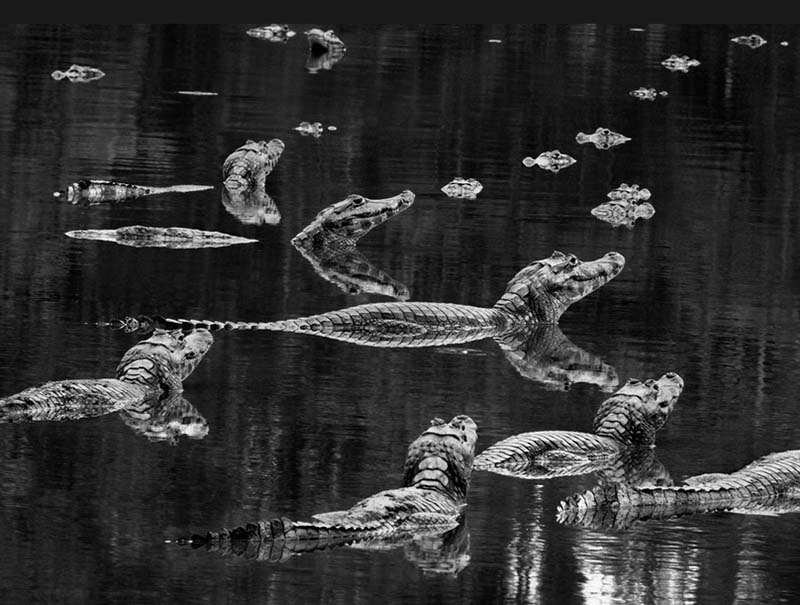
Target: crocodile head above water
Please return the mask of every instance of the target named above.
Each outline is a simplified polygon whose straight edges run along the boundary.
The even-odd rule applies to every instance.
[[[408,189],[394,196],[382,199],[370,199],[358,194],[350,194],[343,200],[330,205],[318,213],[311,223],[292,239],[292,244],[296,246],[327,246],[335,243],[354,246],[358,240],[374,228],[410,207],[415,199],[415,194]]]
[[[182,330],[163,330],[157,329],[151,337],[136,344],[126,352],[117,366],[116,375],[118,379],[150,388],[160,388],[168,392],[177,392],[182,390],[182,382],[193,372],[213,344],[213,335],[206,329],[197,329],[187,333]]]
[[[674,372],[668,372],[657,380],[649,379],[643,382],[636,379],[631,379],[602,404],[595,416],[593,429],[596,434],[611,437],[627,445],[644,446],[654,445],[655,434],[667,421],[684,386],[682,378]]]
[[[557,323],[559,318],[569,306],[585,297],[618,275],[624,267],[625,259],[622,254],[612,251],[593,261],[582,261],[573,254],[554,251],[550,257],[533,262],[518,272],[510,281],[505,293],[495,305],[496,308],[508,311],[515,315],[523,313],[536,322],[541,323]]]
[[[477,424],[467,415],[457,415],[449,423],[439,418],[432,419],[430,426],[415,440],[409,446],[405,463],[404,486],[435,490],[450,496],[458,502],[465,499],[471,476],[477,438]]]

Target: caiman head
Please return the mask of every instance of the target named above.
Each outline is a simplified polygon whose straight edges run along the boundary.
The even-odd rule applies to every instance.
[[[593,429],[596,434],[607,436],[629,446],[652,446],[655,442],[655,434],[667,421],[677,400],[681,394],[684,384],[682,378],[674,372],[668,372],[657,380],[649,379],[643,382],[636,379],[630,379],[608,399],[602,403],[594,418]]]
[[[187,333],[182,330],[166,330],[156,329],[151,337],[139,342],[126,352],[117,367],[116,375],[118,379],[150,388],[160,388],[166,392],[179,392],[183,390],[182,382],[193,372],[213,344],[213,335],[206,329],[197,329]]]
[[[494,308],[537,323],[557,323],[560,317],[571,304],[580,300],[618,275],[624,267],[625,259],[622,254],[612,251],[593,261],[581,261],[575,255],[554,251],[550,257],[533,262],[517,273],[510,281],[505,292]]]
[[[441,491],[460,503],[465,500],[471,476],[477,438],[477,425],[468,415],[457,415],[449,423],[439,418],[432,419],[430,426],[414,441],[409,445],[404,474],[404,486]]]
[[[296,247],[306,245],[308,241],[313,245],[325,245],[327,240],[343,240],[352,245],[374,228],[410,207],[415,199],[415,194],[409,190],[405,190],[395,196],[382,199],[370,199],[357,194],[348,195],[345,199],[328,206],[318,213],[312,222],[291,240]]]

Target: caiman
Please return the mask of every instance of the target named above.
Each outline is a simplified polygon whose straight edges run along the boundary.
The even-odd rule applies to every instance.
[[[356,248],[357,242],[372,229],[409,208],[415,200],[415,194],[409,190],[405,190],[394,196],[381,199],[372,199],[356,194],[349,195],[343,200],[327,206],[299,233],[290,241],[320,276],[334,284],[348,294],[356,294],[364,292],[387,295],[402,300],[407,300],[409,296],[408,288],[372,265]]]
[[[581,261],[574,255],[555,251],[550,257],[535,261],[519,271],[509,283],[503,296],[490,308],[452,303],[392,301],[365,304],[312,316],[268,322],[223,321],[167,318],[160,316],[128,318],[114,322],[121,326],[135,325],[139,329],[150,327],[262,330],[305,333],[362,345],[380,347],[420,347],[450,345],[521,332],[536,324],[556,324],[566,309],[615,277],[624,268],[625,260],[620,253],[612,251],[593,261]]]
[[[113,181],[93,179],[83,179],[67,185],[65,189],[54,192],[53,196],[57,198],[63,198],[68,202],[74,205],[92,205],[111,202],[120,202],[125,200],[166,193],[188,193],[213,189],[213,186],[199,185],[178,185],[162,187],[137,185]]]
[[[115,378],[75,379],[51,381],[0,399],[0,422],[24,422],[54,420],[69,420],[99,416],[122,410],[152,405],[158,399],[183,390],[183,381],[194,371],[213,343],[213,336],[206,330],[200,329],[187,334],[181,330],[166,331],[158,330],[150,337],[137,343],[124,354],[117,367]]]
[[[576,431],[550,430],[521,433],[501,440],[480,453],[475,460],[475,468],[523,478],[547,478],[557,476],[583,474],[595,471],[611,464],[629,449],[654,446],[656,433],[666,423],[683,388],[683,379],[675,372],[668,372],[657,380],[649,379],[643,382],[632,378],[601,404],[594,418],[592,433]]]
[[[110,242],[133,247],[159,247],[179,249],[192,249],[197,248],[220,247],[257,242],[258,240],[236,236],[216,231],[209,231],[180,227],[156,227],[137,225],[133,225],[110,229],[98,229],[76,230],[65,232],[66,236],[73,238]]]
[[[270,174],[277,164],[285,148],[284,141],[274,138],[267,142],[263,140],[257,141],[249,139],[241,146],[228,155],[223,164],[223,181],[225,188],[234,191],[252,190],[264,186],[266,177]]]
[[[682,485],[666,486],[637,486],[624,482],[599,486],[581,493],[570,496],[558,505],[557,520],[564,524],[598,528],[624,528],[640,521],[719,511],[760,514],[800,513],[800,449],[767,454],[733,473],[710,473],[687,478]]]
[[[249,557],[274,561],[284,560],[295,554],[358,543],[366,547],[384,548],[445,534],[457,528],[463,520],[477,437],[477,425],[468,415],[457,415],[449,423],[436,417],[424,432],[409,445],[404,467],[403,487],[379,492],[358,502],[349,509],[313,515],[313,521],[293,521],[287,518],[259,521],[239,527],[179,538],[176,542]]]

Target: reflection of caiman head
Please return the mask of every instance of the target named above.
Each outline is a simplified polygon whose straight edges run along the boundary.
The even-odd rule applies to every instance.
[[[322,231],[326,237],[336,237],[348,239],[354,243],[374,228],[410,207],[415,199],[415,194],[409,190],[405,190],[394,196],[382,199],[370,199],[357,194],[348,195],[345,199],[328,206],[318,213],[312,222],[292,240],[293,245],[298,245],[306,238],[317,232]],[[324,240],[318,243],[325,244]]]
[[[468,415],[457,415],[448,423],[438,418],[433,419],[430,426],[414,441],[409,445],[404,474],[404,486],[435,490],[446,494],[461,502],[465,499],[471,476],[477,437],[477,425]]]
[[[167,391],[181,391],[183,381],[194,371],[213,343],[213,337],[208,330],[198,329],[188,333],[181,330],[163,330],[157,329],[151,337],[138,343],[126,352],[117,367],[117,378],[127,382],[149,387],[159,385]]]
[[[507,333],[495,338],[506,358],[524,378],[543,384],[546,389],[568,391],[574,383],[587,383],[597,385],[602,391],[611,392],[617,388],[619,381],[615,368],[603,362],[601,358],[586,351],[571,342],[556,324],[535,324],[516,331]]]
[[[668,372],[657,380],[649,379],[643,382],[635,379],[631,379],[602,404],[595,416],[593,429],[596,434],[608,436],[628,445],[644,446],[655,444],[655,434],[667,421],[677,400],[681,394],[684,384],[682,378],[674,372]]]
[[[519,271],[509,283],[505,293],[494,306],[519,315],[522,306],[527,304],[533,320],[542,323],[556,323],[565,310],[572,304],[580,300],[618,275],[624,267],[625,259],[622,254],[612,251],[593,261],[581,261],[575,255],[554,251],[549,258],[535,261]]]
[[[281,214],[276,204],[269,194],[265,191],[264,187],[260,185],[250,189],[230,189],[222,186],[222,204],[226,211],[238,219],[241,223],[246,224],[260,225],[264,224],[275,225],[281,221]]]

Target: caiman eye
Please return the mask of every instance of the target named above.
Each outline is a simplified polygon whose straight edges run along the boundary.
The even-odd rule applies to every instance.
[[[353,206],[360,206],[364,204],[365,203],[365,199],[361,196],[354,195],[350,198]]]
[[[570,254],[568,258],[568,264],[572,267],[576,266],[580,263],[579,259],[575,256],[576,255]]]
[[[197,357],[197,352],[193,351],[190,351],[185,353],[184,358],[188,360],[189,360],[193,359]]]

